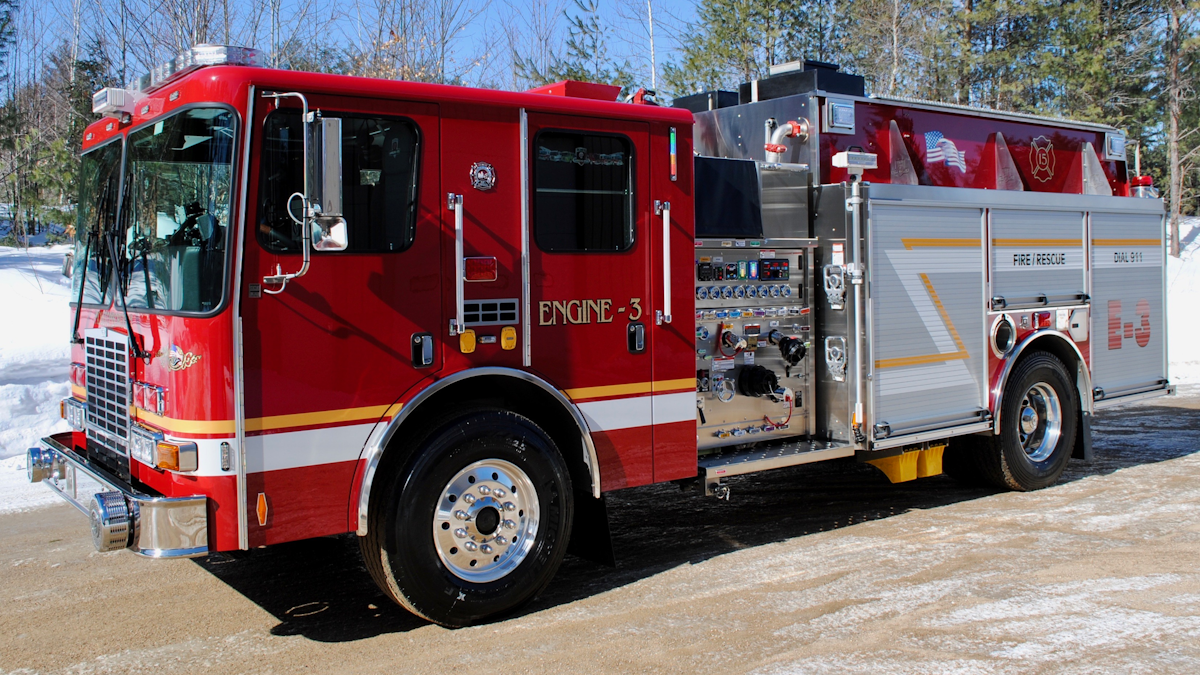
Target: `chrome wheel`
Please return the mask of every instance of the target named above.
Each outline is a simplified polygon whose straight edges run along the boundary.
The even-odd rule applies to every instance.
[[[1033,462],[1043,462],[1054,452],[1062,433],[1062,406],[1058,395],[1053,387],[1043,381],[1032,385],[1024,395],[1020,404],[1018,424],[1019,439],[1028,458]]]
[[[487,459],[470,464],[457,473],[442,490],[433,520],[433,536],[436,550],[441,562],[456,576],[472,583],[486,583],[501,579],[519,566],[533,548],[540,520],[540,511],[537,493],[531,480],[520,468],[505,460]]]

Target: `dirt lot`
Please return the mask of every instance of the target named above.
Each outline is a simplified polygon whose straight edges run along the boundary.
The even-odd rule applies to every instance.
[[[1200,391],[1107,412],[1095,423],[1098,460],[1089,465],[1073,461],[1062,484],[1034,494],[1014,494],[965,489],[944,476],[891,487],[874,469],[849,463],[799,468],[733,480],[732,502],[724,503],[667,487],[640,488],[609,495],[619,565],[614,570],[570,557],[548,591],[518,615],[486,626],[451,631],[424,623],[385,601],[365,575],[352,537],[323,538],[265,550],[245,560],[151,561],[126,553],[94,553],[83,516],[65,504],[0,518],[0,672],[140,673],[209,672],[695,672],[826,673],[1037,672],[1200,673],[1200,453]]]

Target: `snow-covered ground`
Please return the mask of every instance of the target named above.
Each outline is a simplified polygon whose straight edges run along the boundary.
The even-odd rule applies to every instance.
[[[70,282],[61,275],[62,260],[69,246],[20,249],[0,246],[0,442],[0,513],[54,502],[50,492],[42,486],[26,484],[24,452],[38,438],[67,428],[59,413],[59,401],[70,393],[68,383],[70,316],[68,305]],[[1188,218],[1181,226],[1184,249],[1181,259],[1168,259],[1168,289],[1170,376],[1173,383],[1200,386],[1200,291],[1200,218]]]
[[[26,477],[24,453],[39,437],[68,428],[60,416],[59,401],[69,395],[68,370],[70,361],[69,310],[70,281],[61,275],[63,255],[71,249],[66,246],[23,248],[0,247],[0,513],[53,503],[56,499],[45,486],[29,484]]]

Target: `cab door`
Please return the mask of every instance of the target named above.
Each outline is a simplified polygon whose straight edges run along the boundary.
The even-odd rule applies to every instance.
[[[264,524],[250,516],[250,545],[344,532],[347,528],[353,475],[370,430],[401,395],[442,367],[440,203],[438,113],[436,104],[370,100],[305,92],[310,110],[342,119],[343,204],[350,243],[345,252],[312,252],[308,273],[281,286],[264,282],[265,276],[301,268],[300,231],[287,212],[299,213],[292,195],[302,188],[303,129],[298,99],[257,99],[252,123],[251,168],[241,305],[243,324],[248,512],[254,515],[261,502]],[[414,349],[425,334],[433,337],[429,349]]]
[[[655,311],[650,276],[652,201],[649,177],[650,160],[649,131],[646,123],[533,113],[528,115],[531,367],[577,403],[591,430],[598,457],[603,491],[653,482],[652,372]]]
[[[478,366],[521,368],[523,348],[521,333],[522,295],[520,198],[521,194],[519,112],[516,108],[474,104],[441,103],[442,156],[441,160],[443,247],[444,270],[460,270],[458,277],[452,272],[445,275],[444,317],[439,336],[448,336],[447,367],[451,372]],[[451,321],[457,323],[459,295],[461,294],[463,326],[451,328]],[[456,233],[457,211],[461,211],[462,234]],[[456,337],[460,330],[470,331],[470,340]],[[456,238],[461,236],[461,261]]]

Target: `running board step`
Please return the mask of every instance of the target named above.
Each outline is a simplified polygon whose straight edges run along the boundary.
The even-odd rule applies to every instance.
[[[720,484],[721,478],[845,457],[854,457],[856,448],[849,445],[818,447],[823,444],[800,440],[756,445],[747,449],[704,456],[699,459],[698,465],[703,482],[705,495],[728,499],[728,488]]]

